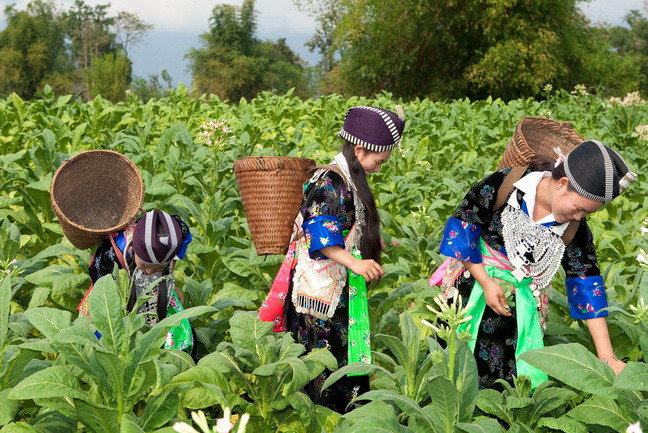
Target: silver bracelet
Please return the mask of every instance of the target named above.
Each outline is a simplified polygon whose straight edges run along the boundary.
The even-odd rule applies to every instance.
[[[603,358],[605,359],[602,359],[602,361],[604,364],[608,364],[609,362],[607,358]],[[615,355],[617,354],[613,354],[613,359],[618,361],[619,360],[617,356]]]

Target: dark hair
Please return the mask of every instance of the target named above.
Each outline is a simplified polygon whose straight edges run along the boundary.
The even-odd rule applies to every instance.
[[[360,248],[363,259],[372,259],[380,263],[381,246],[380,227],[380,220],[376,205],[374,196],[367,182],[365,171],[357,158],[355,154],[355,145],[346,140],[343,146],[342,153],[346,159],[349,167],[351,179],[356,188],[358,196],[365,208],[365,222],[360,243]],[[363,150],[368,153],[375,153],[367,149]]]
[[[558,180],[564,177],[567,177],[565,172],[564,163],[562,162],[555,166],[556,161],[552,158],[546,155],[536,154],[531,159],[528,168],[532,171],[550,171],[554,180]],[[572,184],[568,182],[567,186],[568,190],[573,190]]]

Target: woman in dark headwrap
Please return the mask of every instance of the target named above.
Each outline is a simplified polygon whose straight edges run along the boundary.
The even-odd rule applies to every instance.
[[[275,322],[275,331],[290,331],[298,342],[304,344],[308,350],[316,348],[328,348],[336,358],[340,367],[352,362],[371,363],[368,312],[365,281],[378,280],[384,273],[380,265],[381,243],[379,218],[373,194],[367,182],[367,175],[378,171],[391,155],[391,151],[400,143],[405,122],[403,116],[378,107],[360,106],[349,109],[338,137],[344,140],[342,152],[336,155],[332,164],[319,168],[305,186],[302,207],[296,221],[296,228],[289,251],[270,292],[259,313],[260,319]],[[369,389],[368,376],[344,377],[323,392],[321,388],[328,375],[328,370],[306,386],[305,391],[313,402],[343,413],[350,409],[349,404],[353,398]]]
[[[131,277],[131,292],[126,307],[129,312],[135,307],[138,298],[145,296],[151,297],[138,308],[138,313],[145,314],[147,324],[153,325],[167,316],[183,310],[178,289],[175,287],[173,273],[175,261],[183,258],[192,239],[188,226],[179,217],[170,215],[160,210],[156,209],[146,213],[133,225],[111,235],[99,244],[89,266],[89,273],[92,285],[100,278],[113,272],[115,264],[122,269],[127,269]],[[193,352],[193,335],[188,321],[183,320],[180,325],[170,328],[164,348],[171,348]],[[92,286],[79,305],[80,314],[88,315],[87,298]],[[157,285],[150,285],[161,278]]]
[[[614,355],[608,332],[605,289],[598,264],[592,235],[585,218],[616,198],[636,177],[616,152],[597,141],[586,141],[557,161],[545,156],[535,156],[527,169],[505,169],[495,172],[473,186],[445,226],[440,252],[455,259],[448,267],[443,278],[443,285],[462,294],[472,319],[459,330],[469,332],[473,338],[470,343],[477,359],[480,387],[492,387],[497,379],[512,380],[513,375],[527,375],[534,387],[546,379],[546,375],[517,358],[523,351],[543,346],[543,330],[549,303],[545,291],[561,264],[566,273],[566,289],[572,318],[585,320],[592,336],[599,359],[618,373],[626,366]],[[509,178],[515,171],[519,173],[515,182]],[[505,291],[513,296],[508,300]],[[512,298],[515,305],[508,306]]]

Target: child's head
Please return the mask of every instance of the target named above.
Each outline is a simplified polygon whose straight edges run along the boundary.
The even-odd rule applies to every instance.
[[[180,250],[183,243],[183,234],[179,223],[172,217],[168,214],[160,210],[156,209],[147,213],[139,219],[134,229],[132,244],[133,247],[135,263],[137,267],[147,274],[151,274],[164,269],[173,261]]]

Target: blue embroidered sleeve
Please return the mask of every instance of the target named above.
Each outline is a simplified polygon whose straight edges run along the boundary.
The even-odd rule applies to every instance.
[[[331,215],[319,215],[304,222],[302,225],[308,244],[310,258],[318,260],[328,258],[319,251],[323,248],[337,245],[345,248],[344,239],[342,233],[342,224],[339,218]]]
[[[187,249],[188,245],[192,242],[192,237],[191,233],[188,229],[187,234],[182,243],[176,255],[179,259],[183,259],[186,254]]]
[[[445,226],[443,236],[439,250],[441,254],[454,258],[474,263],[482,263],[482,257],[479,248],[479,238],[481,234],[481,227],[475,224],[471,224],[456,218],[450,217]]]
[[[572,318],[582,320],[608,316],[607,310],[599,311],[607,307],[607,301],[602,276],[596,276],[566,278],[566,287],[568,299],[570,307],[570,314]]]

